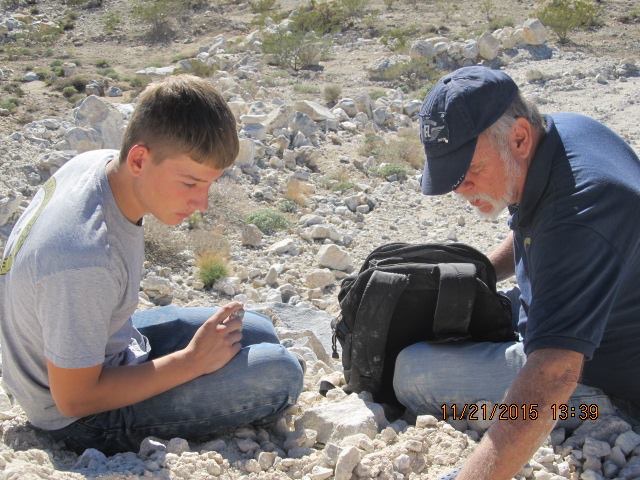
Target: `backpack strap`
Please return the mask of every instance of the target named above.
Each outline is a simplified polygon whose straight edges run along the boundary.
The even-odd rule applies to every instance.
[[[351,375],[357,383],[360,379],[363,385],[350,385],[353,389],[358,388],[374,392],[378,390],[381,384],[389,326],[398,300],[410,281],[409,276],[400,274],[375,270],[372,274],[364,290],[354,323],[355,329],[352,336],[351,363],[353,368],[359,370],[359,375]]]
[[[476,292],[476,266],[472,263],[441,263],[437,265],[440,272],[439,283],[439,290],[434,317],[433,329],[436,339],[457,337],[467,338],[469,334],[469,328]]]

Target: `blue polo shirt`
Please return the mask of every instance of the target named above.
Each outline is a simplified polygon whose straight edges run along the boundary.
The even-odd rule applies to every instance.
[[[578,114],[560,113],[547,116],[546,134],[539,145],[528,172],[520,204],[510,208],[509,226],[514,232],[516,274],[521,293],[521,304],[518,328],[524,340],[524,349],[527,354],[541,348],[560,348],[580,352],[586,356],[581,383],[599,387],[612,396],[630,400],[640,405],[640,161],[628,144],[605,126],[594,120]]]

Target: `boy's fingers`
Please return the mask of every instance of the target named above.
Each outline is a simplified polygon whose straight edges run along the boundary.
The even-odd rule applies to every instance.
[[[243,306],[241,302],[233,301],[221,307],[207,320],[217,325],[223,323],[233,312],[240,310]]]

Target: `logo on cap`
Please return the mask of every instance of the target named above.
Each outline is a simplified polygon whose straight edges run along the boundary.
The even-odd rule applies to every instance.
[[[425,142],[431,143],[435,142],[440,143],[449,143],[449,134],[448,127],[444,119],[445,113],[443,112],[438,112],[439,118],[435,121],[430,118],[423,118],[422,130],[423,140]]]

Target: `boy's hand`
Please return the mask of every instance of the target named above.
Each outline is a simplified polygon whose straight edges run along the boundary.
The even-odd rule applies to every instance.
[[[190,361],[188,363],[196,376],[212,373],[227,364],[241,349],[243,305],[238,302],[230,302],[219,310],[202,324],[183,351]]]

